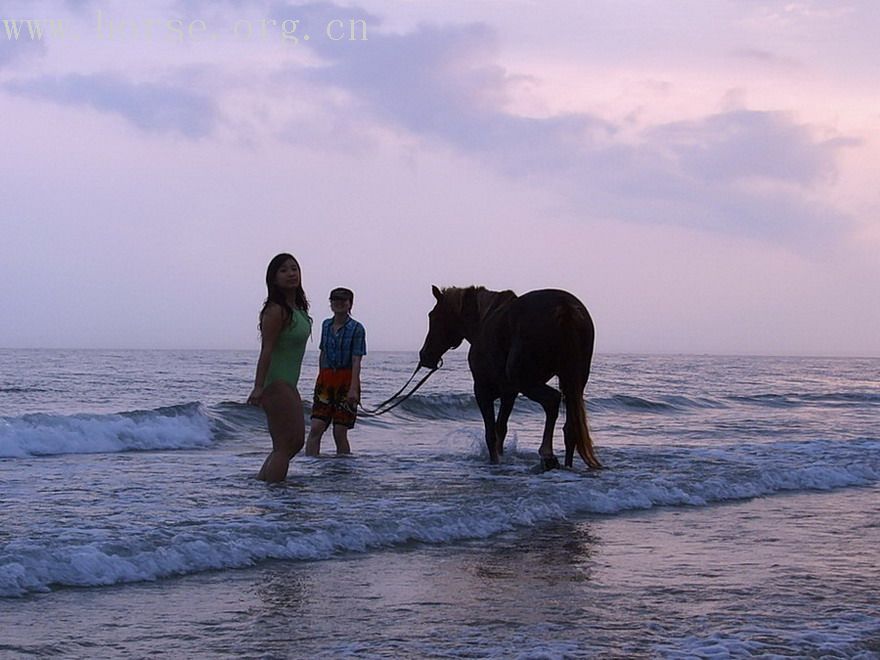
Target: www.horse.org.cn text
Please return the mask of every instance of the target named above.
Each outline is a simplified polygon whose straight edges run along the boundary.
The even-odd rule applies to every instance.
[[[0,39],[15,42],[40,41],[99,41],[103,42],[204,43],[225,41],[246,42],[264,42],[275,41],[288,44],[295,44],[312,40],[336,42],[349,41],[368,41],[368,26],[364,19],[336,18],[306,26],[304,21],[296,18],[241,18],[220,24],[200,19],[164,18],[136,18],[116,16],[99,9],[90,22],[61,19],[16,18],[0,18],[3,28],[0,32]]]

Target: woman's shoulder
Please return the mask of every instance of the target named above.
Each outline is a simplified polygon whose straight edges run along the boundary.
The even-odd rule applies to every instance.
[[[272,301],[267,301],[261,315],[265,318],[276,318],[281,319],[286,316],[286,310],[279,304]]]

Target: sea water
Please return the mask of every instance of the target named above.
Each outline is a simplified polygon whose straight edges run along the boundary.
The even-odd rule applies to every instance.
[[[544,415],[536,403],[517,401],[502,464],[490,467],[463,350],[455,352],[415,396],[386,416],[361,419],[350,437],[355,456],[335,459],[329,432],[320,458],[295,457],[286,483],[269,486],[253,478],[271,446],[262,411],[242,404],[250,389],[257,354],[245,351],[2,351],[0,363],[0,655],[24,656],[337,657],[880,657],[880,433],[880,359],[598,355],[586,395],[597,453],[607,468],[539,471],[537,455]],[[374,353],[365,358],[364,403],[376,404],[404,383],[417,363],[415,353]],[[300,389],[307,399],[316,373],[315,353],[307,353]]]

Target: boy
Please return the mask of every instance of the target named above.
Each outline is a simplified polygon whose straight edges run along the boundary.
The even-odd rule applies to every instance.
[[[334,438],[338,455],[351,453],[347,436],[348,430],[355,425],[357,406],[360,399],[360,374],[362,357],[366,354],[365,327],[350,316],[354,294],[349,288],[337,287],[330,292],[330,303],[334,316],[323,322],[320,346],[319,373],[316,383],[311,416],[311,426],[306,446],[306,456],[318,456],[320,452],[320,443],[324,432],[332,421]]]

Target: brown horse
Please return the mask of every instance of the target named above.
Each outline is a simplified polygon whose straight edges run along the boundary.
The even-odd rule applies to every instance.
[[[542,442],[539,453],[546,469],[559,467],[552,448],[552,437],[562,397],[566,407],[566,421],[563,428],[566,451],[565,465],[571,467],[575,448],[589,467],[599,469],[601,465],[594,452],[588,427],[583,395],[589,375],[594,343],[594,324],[585,306],[572,294],[559,290],[538,290],[519,296],[510,291],[497,292],[478,287],[437,289],[434,285],[432,290],[437,303],[429,315],[429,330],[419,356],[421,366],[436,368],[443,354],[467,339],[470,344],[468,360],[474,381],[474,393],[485,424],[485,436],[491,462],[497,463],[503,448],[508,422],[517,394],[521,393],[541,405],[546,416]],[[554,376],[558,376],[561,393],[546,383]],[[502,402],[496,419],[495,402],[498,398]]]

